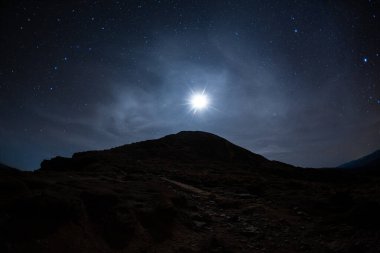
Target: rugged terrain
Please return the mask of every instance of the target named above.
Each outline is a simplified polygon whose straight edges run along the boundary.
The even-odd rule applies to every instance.
[[[43,162],[40,169],[34,172],[22,172],[11,169],[0,169],[0,252],[279,252],[380,252],[380,201],[379,174],[376,170],[367,171],[326,169],[322,170],[304,169],[269,160],[237,146],[218,136],[202,132],[181,132],[158,139],[131,144],[108,150],[77,153],[71,158],[58,157]]]

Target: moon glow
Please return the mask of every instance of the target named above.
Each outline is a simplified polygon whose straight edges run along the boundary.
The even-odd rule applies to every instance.
[[[190,98],[189,101],[190,107],[191,105],[191,110],[195,113],[199,111],[201,111],[207,109],[209,105],[209,98],[205,92],[204,91],[200,93],[193,93]]]

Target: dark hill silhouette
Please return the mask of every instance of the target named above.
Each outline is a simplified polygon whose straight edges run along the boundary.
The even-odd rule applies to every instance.
[[[233,144],[230,142],[216,135],[204,132],[196,131],[184,131],[176,134],[166,136],[160,139],[136,143],[115,148],[110,151],[115,152],[121,152],[139,159],[150,158],[177,159],[189,162],[196,160],[200,160],[209,161],[214,160],[226,162],[244,162],[248,161],[259,164],[267,160],[265,158]]]
[[[137,161],[142,162],[156,162],[165,163],[166,160],[172,163],[189,163],[196,164],[205,163],[210,164],[215,163],[234,164],[238,164],[246,166],[251,166],[251,168],[274,168],[278,167],[285,168],[290,168],[294,166],[275,161],[270,161],[260,155],[251,152],[230,142],[225,139],[213,134],[199,131],[183,131],[176,134],[169,135],[159,139],[139,142],[125,145],[107,150],[76,153],[70,158],[57,157],[50,160],[43,161],[41,165],[41,170],[72,169],[88,169],[89,165],[93,170],[94,167],[101,168],[95,164],[107,163],[108,165],[113,164],[117,167],[126,166]]]
[[[0,173],[14,173],[20,171],[16,169],[7,165],[0,163]]]
[[[356,160],[351,161],[347,163],[340,165],[339,168],[347,168],[351,169],[354,168],[379,168],[380,166],[380,150],[378,150],[368,155],[363,157]]]
[[[75,153],[71,158],[58,157],[42,162],[41,169],[33,172],[2,173],[0,177],[0,252],[139,252],[283,252],[377,252],[380,247],[380,203],[380,175],[353,170],[320,170],[297,168],[280,162],[270,161],[263,157],[237,146],[218,136],[203,132],[181,132],[158,139],[134,143],[107,150]]]

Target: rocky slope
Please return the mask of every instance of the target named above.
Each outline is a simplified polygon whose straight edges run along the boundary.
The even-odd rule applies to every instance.
[[[40,170],[33,172],[16,172],[3,171],[0,178],[0,252],[377,252],[380,247],[380,200],[379,177],[356,171],[322,170],[303,169],[265,159],[212,134],[201,132],[181,132],[160,139],[136,143],[108,150],[77,153],[71,158],[59,157],[43,162]]]

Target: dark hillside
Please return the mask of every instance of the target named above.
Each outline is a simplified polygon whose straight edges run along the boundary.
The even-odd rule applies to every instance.
[[[6,173],[0,179],[0,252],[285,252],[377,252],[380,247],[380,192],[379,187],[380,177],[357,171],[304,169],[269,160],[233,144],[218,136],[203,132],[182,132],[162,138],[130,144],[108,150],[77,153],[71,158],[58,157],[42,162],[40,170],[32,173]]]

